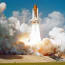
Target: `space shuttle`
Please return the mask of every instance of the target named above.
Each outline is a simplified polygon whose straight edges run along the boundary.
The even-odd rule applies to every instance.
[[[38,18],[38,9],[36,4],[35,4],[32,11],[33,12],[32,15],[33,20],[34,19]]]
[[[31,45],[34,46],[38,44],[41,40],[40,32],[39,21],[38,12],[38,8],[36,4],[35,4],[32,10],[32,17],[31,21],[32,25],[31,28],[30,41]]]
[[[39,23],[38,20],[38,8],[36,4],[35,4],[32,10],[32,23]]]

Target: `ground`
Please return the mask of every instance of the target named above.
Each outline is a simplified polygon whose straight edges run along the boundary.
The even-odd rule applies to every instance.
[[[0,55],[0,63],[19,63],[26,62],[30,62],[34,63],[35,62],[55,62],[55,60],[47,56],[39,57],[41,56],[29,55]]]
[[[42,56],[30,55],[0,55],[0,63],[38,63],[42,62],[40,63],[45,62],[56,62],[58,60],[53,59],[48,56]]]

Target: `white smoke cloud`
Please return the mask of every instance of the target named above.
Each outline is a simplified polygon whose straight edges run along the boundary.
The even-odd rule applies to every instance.
[[[31,30],[31,26],[28,24],[25,23],[21,24],[20,28],[20,32],[30,32]]]
[[[10,49],[11,48],[13,44],[12,43],[16,42],[16,39],[15,38],[18,33],[19,35],[20,29],[20,23],[18,19],[14,17],[7,18],[9,19],[7,20],[3,15],[0,19],[0,47],[1,45],[0,49],[1,48],[5,50],[6,48]]]
[[[30,26],[31,20],[30,22],[31,16],[31,14],[29,10],[23,9],[21,12],[17,11],[13,11],[13,17],[17,18],[18,19],[20,24],[20,29],[19,27],[20,31],[21,32],[30,32],[31,27]]]
[[[29,26],[27,23],[26,25],[27,21],[31,20],[30,19],[30,15],[29,17],[30,14],[28,10],[23,10],[20,15],[20,12],[14,12],[13,16],[8,18],[7,20],[4,16],[1,15],[0,20],[0,49],[5,50],[6,50],[6,47],[8,49],[12,49],[13,46],[12,46],[14,42],[16,42],[17,41],[16,36],[20,33],[25,32],[29,32],[30,27]],[[3,47],[3,45],[4,45],[4,46]],[[7,50],[7,51],[8,51],[9,50]]]
[[[2,43],[3,40],[7,43],[6,46],[7,47],[9,48],[11,46],[7,44],[10,44],[15,41],[17,40],[15,39],[14,39],[17,34],[25,32],[30,32],[31,27],[30,23],[31,25],[31,21],[30,21],[32,17],[30,16],[32,16],[29,10],[22,10],[22,12],[16,11],[14,11],[12,17],[11,17],[7,19],[9,20],[0,18],[0,35],[2,35],[6,36],[7,33],[7,36],[11,37],[10,36],[10,35],[14,37],[7,39],[9,40],[4,40],[5,37],[1,36],[0,37],[0,42]],[[65,20],[63,14],[59,12],[55,11],[53,12],[49,14],[48,13],[48,17],[42,18],[41,17],[39,22],[41,22],[40,25],[41,36],[42,38],[48,36],[48,32],[50,36],[51,39],[51,37],[55,38],[51,40],[54,41],[59,45],[61,46],[61,50],[62,52],[65,48],[64,44],[65,40],[64,42],[65,34],[64,32],[61,32],[62,30],[63,29],[55,28],[55,30],[53,28],[57,26],[58,27],[64,27],[64,24]],[[50,35],[49,31],[52,29],[54,30],[50,31],[52,32]],[[61,44],[60,40],[62,40],[62,42]],[[38,15],[41,16],[41,15],[42,14]],[[54,36],[57,35],[58,34],[58,36]],[[0,45],[1,47],[1,43]],[[61,45],[62,44],[62,47]]]
[[[7,20],[3,17],[3,18],[0,18],[0,35],[6,36],[5,35],[8,35],[8,23],[7,23]],[[6,32],[4,33],[4,32]],[[4,19],[3,19],[4,18]]]
[[[21,12],[17,11],[13,11],[13,17],[19,18],[17,19],[20,20],[21,25],[23,23],[28,23],[26,24],[30,23],[31,15],[30,11],[26,9],[23,9]]]
[[[60,27],[64,27],[64,24],[65,20],[63,14],[59,12],[55,11],[53,12],[49,14],[48,13],[48,17],[46,17],[41,20],[42,22],[40,26],[41,31],[41,35],[44,35],[41,37],[44,37],[49,34],[47,33],[53,28],[57,26]]]
[[[9,39],[10,38],[9,34],[9,30],[10,30],[8,26],[8,22],[5,17],[1,18],[0,19],[0,48],[4,50],[6,48],[11,48],[11,43],[9,42],[13,40]]]
[[[49,33],[49,35],[51,39],[52,43],[58,47],[60,48],[58,49],[62,52],[64,52],[65,50],[65,32],[63,28],[56,27],[52,29]]]

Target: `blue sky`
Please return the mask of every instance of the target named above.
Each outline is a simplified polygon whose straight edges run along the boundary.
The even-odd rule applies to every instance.
[[[58,11],[64,14],[65,16],[65,0],[36,0],[39,2],[37,2],[39,10],[39,12],[42,12],[43,14],[43,16],[47,16],[49,12],[50,13],[54,11]],[[32,11],[33,5],[35,2],[35,0],[0,0],[0,2],[6,2],[7,3],[7,7],[5,11],[4,12],[4,13],[7,17],[12,15],[12,12],[15,11],[20,11],[25,8],[26,9],[30,9],[28,10]]]

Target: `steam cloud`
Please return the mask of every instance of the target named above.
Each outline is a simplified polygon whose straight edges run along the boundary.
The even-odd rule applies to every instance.
[[[52,29],[49,33],[49,35],[51,39],[52,43],[58,47],[60,48],[58,49],[62,52],[64,52],[65,50],[65,32],[63,28],[60,28],[56,27]]]
[[[1,49],[5,50],[5,48],[6,48],[12,51],[12,50],[16,51],[16,49],[17,48],[13,47],[13,44],[16,40],[17,42],[16,35],[17,35],[21,33],[28,32],[30,32],[31,26],[30,27],[31,21],[30,22],[31,16],[31,12],[30,11],[25,9],[26,10],[22,10],[22,12],[16,11],[14,11],[12,17],[9,17],[7,20],[6,18],[1,16],[0,19],[0,51]],[[64,45],[65,41],[64,42],[65,36],[65,34],[64,29],[61,29],[65,27],[64,25],[65,19],[63,14],[57,11],[55,11],[49,14],[48,15],[48,16],[44,18],[40,18],[39,22],[41,22],[40,25],[41,36],[42,38],[50,36],[50,39],[52,42],[53,43],[56,45],[55,43],[58,43],[56,44],[60,46],[60,50],[63,51],[64,51],[65,47]],[[0,5],[1,13],[6,7],[6,4],[3,4],[2,2]],[[2,4],[5,6],[3,8],[2,6],[1,8]],[[49,36],[48,34],[49,32]],[[40,17],[40,14],[39,15]],[[62,28],[59,28],[60,27]]]
[[[57,26],[58,27],[62,27],[63,29],[65,20],[63,14],[57,11],[55,11],[53,12],[49,14],[48,13],[48,17],[42,18],[41,22],[43,23],[40,25],[41,32],[42,36],[41,34],[42,38],[48,36],[48,32],[53,28]]]

